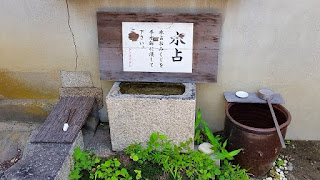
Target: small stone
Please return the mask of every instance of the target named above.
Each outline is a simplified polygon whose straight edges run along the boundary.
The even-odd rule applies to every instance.
[[[284,167],[284,170],[288,170],[288,168],[286,167]]]
[[[200,144],[198,148],[200,150],[198,151],[204,152],[204,153],[209,155],[212,154],[213,150],[211,148],[214,146],[212,144],[205,142],[201,144]]]
[[[264,180],[272,180],[272,177],[268,177]]]
[[[288,161],[286,160],[284,160],[284,164],[288,163]]]
[[[285,174],[288,174],[288,171],[284,171]]]
[[[272,166],[276,166],[276,165],[275,161],[272,165]]]
[[[92,131],[96,131],[96,129],[99,123],[99,119],[94,117],[88,117],[86,121],[85,122],[84,128],[85,128]]]
[[[282,171],[278,168],[276,168],[276,171],[278,172]]]
[[[220,159],[218,159],[215,157],[217,156],[212,154],[211,153],[210,158],[215,161],[215,163],[219,168],[220,166]]]
[[[292,166],[294,165],[290,162],[289,161],[288,166]]]
[[[293,166],[290,166],[289,164],[288,169],[290,171],[294,170],[293,169]]]
[[[106,108],[105,107],[101,109],[98,111],[98,112],[100,120],[100,121],[105,123],[108,122],[108,118]]]
[[[16,161],[13,159],[11,159],[10,162],[12,164]]]

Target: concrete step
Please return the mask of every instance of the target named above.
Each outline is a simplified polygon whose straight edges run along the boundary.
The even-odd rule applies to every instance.
[[[14,179],[25,180],[44,179],[48,179],[61,180],[68,179],[68,175],[70,174],[70,168],[73,163],[72,155],[76,147],[83,149],[83,140],[82,133],[81,130],[73,143],[32,143],[28,142],[23,153],[23,156],[21,160],[13,166],[8,169],[4,173],[0,178],[1,180]],[[35,136],[38,132],[37,130],[33,131],[31,136]]]
[[[15,128],[11,121],[11,127],[8,122],[0,122],[0,130],[5,138],[4,144],[9,147],[13,147],[13,149],[9,149],[6,151],[12,151],[13,156],[17,150],[15,141],[9,141],[11,136],[8,136],[9,133],[17,134],[17,141],[21,143],[20,149],[23,149],[25,142],[26,144],[22,154],[22,158],[15,164],[4,172],[5,173],[0,172],[0,180],[9,179],[20,179],[24,180],[39,179],[68,179],[68,176],[73,163],[72,155],[76,146],[82,149],[90,149],[96,152],[96,156],[103,158],[107,158],[114,155],[114,153],[111,149],[111,142],[110,138],[109,127],[107,123],[100,124],[95,132],[84,128],[80,131],[74,143],[70,144],[62,143],[30,143],[30,141],[26,142],[26,139],[31,139],[31,137],[37,134],[40,124],[38,123],[28,124],[19,122],[15,122]],[[30,138],[28,137],[31,132]],[[7,128],[7,130],[3,129]]]
[[[109,130],[109,127],[107,123],[100,123],[100,124],[95,132],[89,130],[83,129],[82,128],[84,143],[84,148],[86,149],[90,149],[96,152],[96,156],[103,158],[106,158],[111,156],[115,154],[114,153],[112,150],[111,146],[111,142]]]

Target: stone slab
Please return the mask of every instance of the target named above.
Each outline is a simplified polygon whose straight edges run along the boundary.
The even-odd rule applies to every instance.
[[[112,150],[117,151],[123,150],[132,143],[141,142],[144,146],[153,132],[159,132],[168,136],[168,138],[173,140],[173,143],[178,143],[194,138],[195,108],[196,110],[195,83],[183,83],[186,87],[184,95],[145,95],[121,94],[119,86],[120,82],[115,82],[115,83],[106,98],[109,120]],[[189,147],[193,148],[193,144]]]
[[[73,164],[73,160],[72,155],[76,147],[84,148],[83,141],[82,132],[80,131],[73,144],[69,144],[51,143],[37,143],[35,144],[28,141],[27,145],[26,145],[22,159],[16,164],[3,173],[5,174],[0,178],[2,180],[13,179],[26,180],[43,179],[47,179],[62,180],[67,179],[70,172],[71,165]],[[36,130],[30,135],[32,136],[36,135],[38,130]]]
[[[108,122],[108,117],[106,108],[103,108],[98,111],[99,115],[100,122],[104,122],[104,123]]]
[[[220,159],[218,159],[217,160],[216,155],[211,154],[210,157],[215,163],[219,168],[220,166]],[[199,145],[195,145],[194,147],[194,151],[199,151]]]
[[[94,87],[93,84],[90,73],[89,72],[79,71],[81,72],[69,71],[60,71],[60,72],[62,87]]]
[[[82,130],[83,134],[84,144],[85,149],[90,149],[94,151],[95,151],[97,157],[106,158],[114,155],[114,153],[111,148],[111,143],[109,130],[109,126],[106,124],[102,124],[98,125],[96,132],[94,132],[84,129]]]
[[[101,109],[103,106],[103,92],[101,88],[79,88],[76,87],[72,88],[61,88],[59,89],[59,93],[60,97],[71,97],[86,96],[95,97],[96,100],[98,104],[98,108]]]
[[[235,95],[235,92],[224,92],[225,99],[230,103],[230,102],[245,103],[260,103],[264,104],[268,102],[267,101],[259,98],[257,94],[255,93],[247,93],[249,94],[247,98],[240,98]],[[274,96],[271,100],[270,102],[273,104],[284,104],[285,102],[284,100],[280,94],[274,94]]]

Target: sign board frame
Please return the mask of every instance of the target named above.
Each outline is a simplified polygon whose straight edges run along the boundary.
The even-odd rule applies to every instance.
[[[119,81],[150,82],[199,82],[204,83],[209,82],[213,83],[217,81],[218,58],[221,23],[221,15],[218,13],[195,14],[191,13],[133,13],[107,12],[99,11],[97,13],[98,39],[100,66],[100,80]],[[156,72],[127,72],[123,71],[122,46],[122,22],[162,22],[193,23],[193,58],[192,73],[178,73]]]

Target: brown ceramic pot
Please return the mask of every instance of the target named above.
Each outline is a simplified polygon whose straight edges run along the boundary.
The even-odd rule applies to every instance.
[[[281,148],[281,144],[269,109],[267,104],[234,103],[233,103],[228,103],[226,107],[225,127],[224,131],[226,136],[228,139],[228,144],[227,149],[230,151],[241,148],[243,149],[235,158],[235,163],[238,163],[243,168],[247,169],[248,172],[256,176],[260,176],[264,175],[269,171],[280,152]],[[291,121],[291,116],[287,109],[280,105],[273,105],[277,119],[279,123],[281,132],[284,138],[287,130],[287,127]]]

